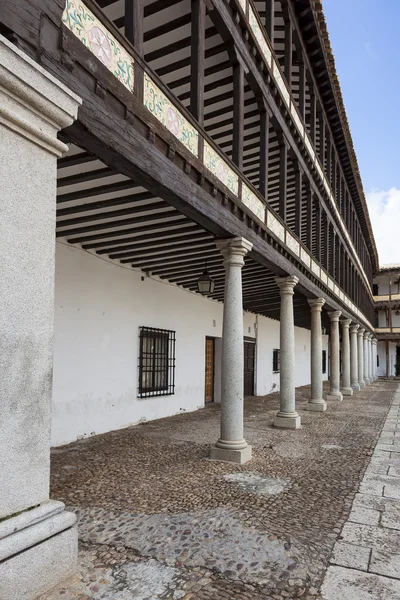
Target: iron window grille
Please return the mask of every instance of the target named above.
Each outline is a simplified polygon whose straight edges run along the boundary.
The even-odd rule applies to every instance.
[[[139,327],[139,387],[138,394],[139,398],[166,395],[173,395],[175,386],[175,352],[176,338],[175,331],[146,327]]]
[[[325,374],[326,374],[327,364],[327,352],[326,350],[322,350],[322,373]]]
[[[275,373],[279,373],[280,371],[280,350],[278,349],[274,349],[273,352],[273,372]]]

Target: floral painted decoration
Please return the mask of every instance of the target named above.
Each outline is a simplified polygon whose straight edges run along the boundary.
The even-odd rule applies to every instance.
[[[144,105],[188,150],[197,157],[198,155],[198,132],[170,101],[164,93],[159,89],[148,75],[144,72]]]
[[[243,183],[242,186],[242,196],[241,200],[243,204],[257,216],[257,218],[263,222],[265,221],[265,206],[261,200]]]
[[[81,0],[67,0],[62,19],[63,23],[113,74],[118,80],[122,82],[129,91],[133,92],[134,86],[134,60],[112,35],[86,6]]]
[[[204,156],[203,160],[205,167],[211,171],[233,194],[238,195],[238,183],[239,179],[237,175],[220,156],[205,140],[204,142]]]

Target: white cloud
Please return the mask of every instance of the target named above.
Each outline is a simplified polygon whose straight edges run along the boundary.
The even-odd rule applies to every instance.
[[[395,263],[400,264],[400,189],[392,188],[387,191],[381,190],[373,190],[367,194],[367,202],[375,239],[378,251],[380,265],[391,263]]]

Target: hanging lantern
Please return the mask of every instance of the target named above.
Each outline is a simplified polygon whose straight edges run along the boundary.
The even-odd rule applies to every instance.
[[[198,292],[204,295],[209,295],[213,294],[215,286],[215,282],[214,281],[209,274],[207,270],[207,265],[202,275],[198,278],[197,282]]]

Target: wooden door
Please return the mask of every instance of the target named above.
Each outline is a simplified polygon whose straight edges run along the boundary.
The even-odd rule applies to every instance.
[[[213,338],[206,338],[205,353],[205,403],[214,402],[214,362],[215,346]]]
[[[244,396],[254,396],[254,386],[255,364],[255,343],[246,341],[244,343]]]

